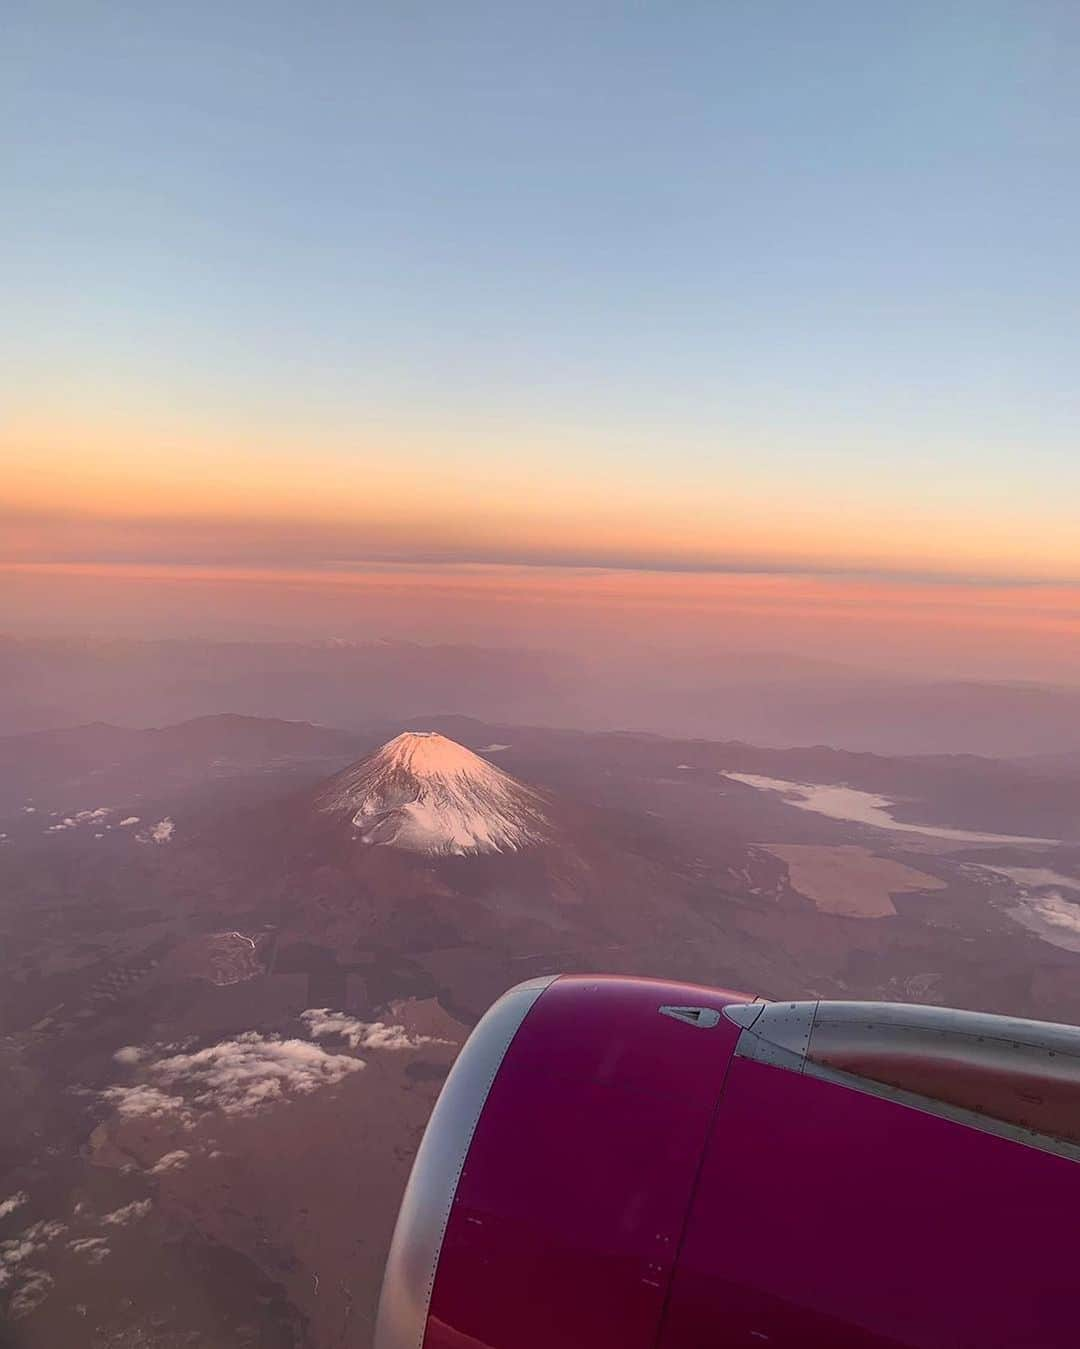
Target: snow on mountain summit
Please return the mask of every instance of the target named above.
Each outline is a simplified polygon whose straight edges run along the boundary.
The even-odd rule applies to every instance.
[[[549,832],[541,795],[458,743],[434,732],[411,731],[401,734],[330,780],[314,799],[318,811],[348,814],[364,843],[385,845],[425,854],[454,855],[517,851],[542,841]]]

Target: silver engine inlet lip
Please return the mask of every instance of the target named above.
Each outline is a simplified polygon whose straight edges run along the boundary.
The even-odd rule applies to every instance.
[[[559,975],[550,975],[524,982],[507,991],[486,1013],[469,1036],[445,1082],[428,1123],[403,1198],[387,1260],[376,1321],[374,1349],[422,1349],[428,1314],[442,1243],[459,1180],[474,1133],[489,1092],[511,1042],[534,1003]]]

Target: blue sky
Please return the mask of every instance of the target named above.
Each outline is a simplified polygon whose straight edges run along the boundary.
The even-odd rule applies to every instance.
[[[1066,3],[486,4],[76,4],[34,0],[8,12],[3,75],[6,398],[20,425],[63,413],[63,424],[205,420],[303,464],[311,446],[355,433],[371,455],[371,429],[390,426],[479,481],[511,465],[565,477],[570,496],[581,474],[647,492],[663,478],[679,478],[722,501],[726,482],[761,502],[773,490],[910,507],[916,533],[920,493],[943,493],[957,513],[975,499],[983,530],[1012,512],[1061,526],[1080,491],[1077,445],[1080,197],[1080,10]],[[292,430],[287,448],[270,448],[280,427]]]

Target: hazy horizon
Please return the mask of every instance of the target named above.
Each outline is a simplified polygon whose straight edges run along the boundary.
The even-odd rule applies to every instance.
[[[561,5],[533,12],[470,0],[446,9],[325,10],[317,24],[281,5],[193,6],[164,13],[48,0],[15,10],[3,53],[10,206],[4,221],[9,301],[0,320],[7,358],[0,379],[0,631],[273,640],[373,637],[559,650],[639,676],[662,661],[707,670],[731,652],[772,652],[910,677],[1080,684],[1080,462],[1077,428],[1077,89],[1068,55],[1080,44],[1080,19],[1058,5],[915,4],[892,14],[842,0],[815,9],[676,6],[664,13]]]
[[[604,667],[624,662],[628,679],[666,655],[707,672],[710,664],[739,653],[847,667],[874,676],[940,680],[1028,681],[1073,687],[1080,685],[1080,588],[782,574],[662,572],[605,569],[385,564],[381,567],[297,572],[199,567],[53,564],[1,570],[0,631],[23,636],[182,637],[200,640],[285,641],[384,639],[560,651]]]
[[[1069,642],[1078,620],[1077,291],[1077,13],[1054,4],[917,3],[891,13],[840,0],[822,6],[526,9],[469,1],[443,9],[328,9],[317,23],[283,5],[193,6],[161,13],[48,0],[14,10],[3,57],[8,187],[0,564],[118,566],[268,570],[282,576],[339,565],[492,566],[823,574],[998,585],[1036,581],[1068,590]]]

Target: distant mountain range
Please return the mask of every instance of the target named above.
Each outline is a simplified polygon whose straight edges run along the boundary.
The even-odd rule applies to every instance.
[[[303,644],[264,642],[32,640],[0,636],[0,734],[47,729],[102,720],[127,727],[162,726],[230,709],[243,715],[294,720],[310,718],[363,733],[389,724],[408,725],[425,709],[507,723],[639,731],[781,746],[822,744],[883,754],[970,753],[1002,757],[1080,752],[1080,688],[1018,683],[906,679],[788,655],[739,652],[699,660],[607,656],[587,663],[555,651],[384,642]]]
[[[678,775],[716,789],[724,772],[751,774],[798,783],[835,784],[894,799],[897,818],[1012,834],[1080,840],[1080,754],[1037,755],[1015,760],[969,755],[883,755],[823,746],[776,748],[731,740],[675,739],[642,733],[573,731],[497,723],[446,714],[412,717],[409,724],[437,735],[411,737],[392,721],[361,731],[279,719],[223,714],[144,731],[103,722],[0,738],[0,812],[19,809],[39,792],[61,793],[64,809],[83,809],[151,790],[170,801],[177,790],[194,796],[208,817],[229,806],[230,783],[244,781],[247,800],[255,780],[268,800],[291,790],[319,791],[346,819],[365,818],[364,832],[378,838],[423,836],[425,828],[444,843],[430,850],[453,852],[452,838],[482,840],[481,814],[497,817],[495,839],[513,837],[511,819],[502,817],[495,797],[514,790],[512,773],[518,769],[528,783],[574,796],[582,789],[602,798],[606,776],[629,782],[641,775]],[[537,830],[544,807],[523,796],[509,809],[524,831]],[[459,769],[442,782],[438,763],[445,754]]]

